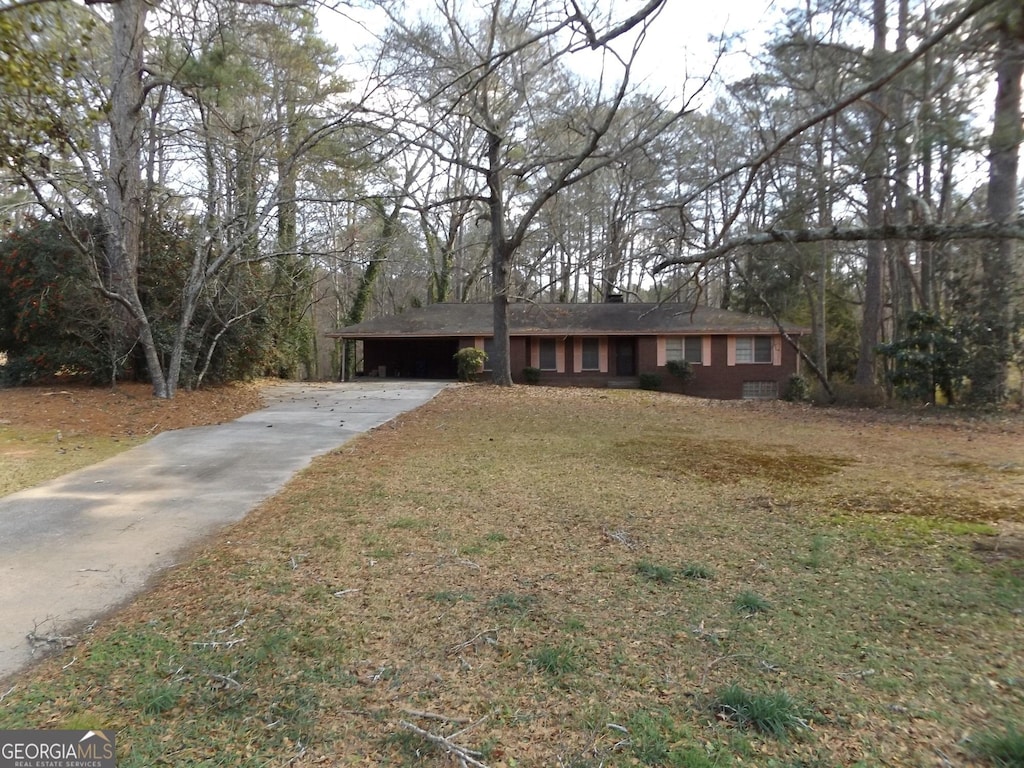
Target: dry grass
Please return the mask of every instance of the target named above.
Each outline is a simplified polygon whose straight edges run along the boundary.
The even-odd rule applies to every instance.
[[[122,382],[117,388],[73,386],[33,387],[0,389],[0,497],[111,457],[162,431],[218,423],[236,418],[261,406],[259,386],[246,384],[206,388],[192,392],[181,392],[173,400],[158,400],[152,397],[150,385]]]
[[[713,403],[655,393],[472,386],[447,390],[432,403],[318,461],[274,498],[60,658],[49,660],[18,680],[0,705],[0,727],[116,727],[123,765],[453,765],[444,740],[476,750],[487,766],[972,765],[971,735],[1020,721],[1024,712],[1024,566],[1013,527],[1024,521],[1024,432],[1019,421],[977,421],[819,411],[779,404]],[[743,728],[715,707],[715,693],[731,686],[795,703],[804,724],[783,741]],[[765,601],[763,611],[736,610],[752,594]]]

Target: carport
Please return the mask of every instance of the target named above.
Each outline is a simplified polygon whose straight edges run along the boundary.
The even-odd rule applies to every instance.
[[[455,379],[458,375],[453,357],[459,349],[459,340],[455,338],[369,338],[362,341],[362,366],[357,368],[357,373],[384,378],[407,378],[440,380]]]

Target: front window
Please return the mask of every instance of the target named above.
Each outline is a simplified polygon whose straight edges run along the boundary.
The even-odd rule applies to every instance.
[[[735,341],[736,357],[736,363],[772,363],[772,338],[765,336],[755,337],[737,337]]]
[[[583,338],[581,344],[581,370],[594,371],[600,369],[600,343],[598,338]]]
[[[698,336],[688,336],[686,337],[670,337],[666,339],[666,362],[677,361],[684,361],[693,364],[701,364],[703,353],[703,339]]]
[[[556,341],[553,339],[541,339],[539,345],[539,366],[541,370],[553,371],[557,370],[557,360]]]

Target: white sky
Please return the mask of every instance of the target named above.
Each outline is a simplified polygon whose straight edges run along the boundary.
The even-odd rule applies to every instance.
[[[696,81],[703,79],[714,65],[717,48],[708,38],[734,33],[743,33],[747,42],[718,63],[719,72],[730,79],[747,71],[745,51],[755,52],[764,41],[766,34],[782,14],[779,9],[784,3],[779,0],[667,0],[666,5],[651,26],[639,64],[644,77],[654,90],[663,90],[672,95],[688,94]],[[348,8],[342,12],[325,10],[320,13],[319,22],[325,38],[335,44],[348,62],[359,61],[358,46],[372,42],[374,30],[382,29],[386,21],[383,12]],[[626,18],[640,7],[641,0],[616,3],[622,9],[619,18]],[[568,63],[583,73],[591,65],[581,60]]]
[[[746,51],[755,52],[778,17],[776,0],[667,0],[666,5],[652,25],[642,52],[641,66],[653,84],[677,92],[686,78],[702,80],[715,64],[718,45],[710,39],[732,34],[742,34],[747,45],[740,45],[718,63],[719,71],[727,76],[747,71]]]

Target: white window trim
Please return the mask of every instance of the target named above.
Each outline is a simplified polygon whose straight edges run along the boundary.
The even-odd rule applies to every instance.
[[[656,354],[658,367],[663,367],[668,363],[667,354],[667,342],[669,338],[687,338],[684,336],[659,336],[657,339],[657,347]],[[700,337],[702,341],[701,366],[706,367],[712,365],[711,357],[712,341],[712,336],[703,333]]]
[[[736,343],[738,338],[748,338],[763,337],[763,334],[751,334],[739,336],[729,336],[727,339],[727,366],[732,367],[738,365],[763,365],[782,366],[782,341],[780,336],[771,336],[771,360],[760,362],[755,361],[741,362],[737,361],[736,348]],[[753,353],[753,346],[754,342],[752,342],[752,355]]]

